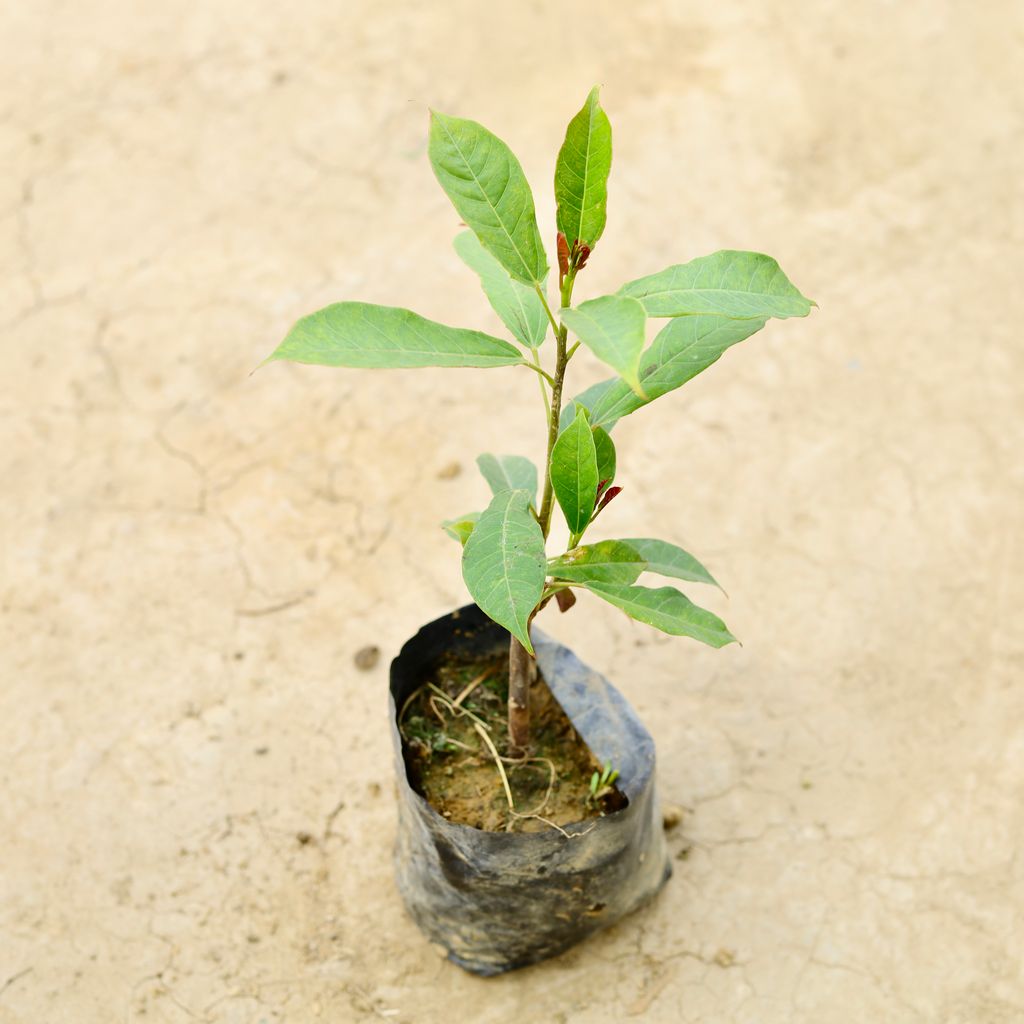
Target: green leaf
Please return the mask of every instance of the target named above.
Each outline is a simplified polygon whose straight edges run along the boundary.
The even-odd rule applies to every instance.
[[[651,317],[670,317],[699,314],[715,314],[733,318],[790,317],[808,315],[813,303],[802,295],[788,279],[774,259],[760,253],[723,250],[670,268],[626,284],[618,293],[638,298]]]
[[[597,460],[599,485],[602,481],[608,486],[614,481],[616,469],[616,453],[614,444],[609,434],[601,427],[595,427],[593,431]]]
[[[516,455],[496,456],[489,453],[484,453],[477,457],[477,465],[495,496],[503,491],[522,489],[529,493],[531,504],[536,507],[538,473],[535,465],[527,458]]]
[[[460,517],[442,522],[441,526],[449,536],[459,541],[464,546],[480,518],[481,513],[469,513]]]
[[[658,335],[641,359],[640,380],[649,401],[639,398],[622,378],[613,378],[588,388],[574,400],[589,410],[592,424],[610,430],[619,419],[682,385],[711,365],[730,347],[759,331],[767,323],[767,318],[736,320],[718,316],[688,316],[672,320]]]
[[[586,408],[592,419],[603,425],[599,428],[610,432],[620,418],[648,404],[640,400],[624,381],[615,376],[590,386],[574,398],[573,402]],[[572,408],[571,402],[567,408]]]
[[[597,481],[599,485],[602,480],[609,485],[615,477],[615,446],[608,431],[601,427],[594,427],[594,448],[597,453]],[[558,432],[560,433],[570,427],[580,408],[587,409],[586,403],[582,400],[594,388],[588,388],[577,400],[566,402],[558,422]],[[611,381],[603,381],[602,386],[613,382],[616,378]],[[588,420],[591,415],[588,409]]]
[[[577,406],[583,403],[580,402],[570,401],[564,405],[560,413],[559,426],[559,433],[563,432],[572,424],[576,417],[578,410]]]
[[[557,158],[554,184],[557,207],[557,227],[565,236],[570,247],[578,240],[593,248],[603,232],[606,222],[607,184],[612,158],[612,134],[609,119],[599,104],[599,90],[596,86],[590,93],[583,107],[569,123],[564,141]]]
[[[709,584],[721,588],[719,584],[696,558],[678,546],[664,541],[648,538],[625,538],[623,543],[635,549],[646,562],[647,571],[684,580]]]
[[[736,641],[722,620],[710,612],[692,603],[688,598],[673,587],[652,588],[606,583],[587,583],[586,587],[604,600],[625,612],[631,617],[672,635],[689,636],[713,647],[719,648]]]
[[[474,601],[490,618],[507,629],[532,653],[533,649],[528,632],[529,617],[541,599],[546,576],[544,537],[538,522],[529,509],[529,496],[525,489],[498,493],[480,518],[465,544],[462,561],[463,578]]]
[[[282,360],[311,364],[359,368],[460,367],[491,367],[521,364],[525,361],[520,351],[510,343],[480,332],[447,326],[424,318],[406,309],[355,302],[341,302],[329,306],[299,320],[267,361]]]
[[[477,122],[432,112],[428,154],[436,177],[465,223],[476,235],[482,244],[514,278],[527,284],[541,284],[547,275],[547,261],[537,224],[533,197],[520,163],[505,143]]]
[[[551,575],[560,579],[583,583],[597,582],[627,584],[632,584],[647,566],[645,561],[636,550],[627,543],[615,540],[606,540],[590,545],[582,546],[548,561],[548,570]]]
[[[582,533],[593,515],[598,482],[597,458],[594,440],[585,409],[578,408],[575,418],[570,426],[560,434],[552,451],[551,462],[551,479],[554,492],[572,534],[577,535]]]
[[[515,338],[528,348],[535,349],[544,341],[549,322],[543,304],[535,289],[513,279],[504,268],[482,245],[470,230],[459,234],[454,241],[454,248],[465,264],[479,276],[482,288],[492,307]]]
[[[646,397],[639,378],[640,362],[645,340],[646,313],[640,302],[633,298],[618,296],[604,296],[582,303],[579,307],[560,310],[561,321],[600,359],[615,369],[641,399]]]

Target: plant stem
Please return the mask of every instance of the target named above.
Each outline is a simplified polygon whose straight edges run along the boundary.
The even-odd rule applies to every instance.
[[[536,292],[542,303],[552,327],[554,333],[557,337],[559,330],[559,325],[554,316],[548,303],[547,298],[543,290],[536,282],[534,286]]]
[[[534,370],[542,381],[546,380],[550,385],[554,386],[554,379],[541,367],[538,364],[525,361],[521,364],[533,370]]]
[[[509,666],[508,717],[509,741],[512,752],[525,752],[529,742],[529,724],[530,720],[529,697],[530,686],[536,677],[536,661],[515,636],[510,637]]]
[[[509,665],[508,726],[510,746],[513,753],[525,753],[529,743],[529,690],[537,674],[536,660],[513,635],[510,639]],[[553,488],[550,469],[552,452],[558,436],[564,375],[568,359],[566,348],[567,328],[557,322],[540,287],[535,286],[555,332],[557,349],[555,374],[553,379],[537,366],[532,366],[542,377],[550,382],[552,389],[550,405],[548,409],[548,440],[545,467],[545,479],[542,505],[538,518],[545,540],[549,534],[552,511]],[[570,270],[563,282],[560,296],[562,309],[570,306],[575,270]]]
[[[550,464],[553,449],[558,436],[564,378],[568,357],[566,349],[567,331],[566,326],[562,325],[557,327],[556,340],[557,349],[555,373],[552,388],[544,487],[539,519],[545,538],[549,535],[553,506],[553,489]],[[561,308],[570,307],[575,272],[571,270],[566,276],[561,289]]]
[[[550,401],[546,387],[544,377],[538,375],[538,382],[545,410],[546,417],[550,419]],[[540,364],[538,348],[531,348],[534,363],[538,365]]]

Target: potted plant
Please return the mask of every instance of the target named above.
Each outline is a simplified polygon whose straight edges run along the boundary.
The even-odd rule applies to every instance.
[[[404,309],[344,300],[301,319],[268,359],[357,368],[420,367],[518,367],[536,375],[542,397],[546,450],[540,471],[523,455],[481,455],[477,461],[493,496],[482,511],[455,517],[442,525],[462,546],[462,572],[473,603],[425,626],[403,648],[390,667],[390,713],[399,793],[398,882],[406,904],[424,931],[466,969],[490,975],[551,956],[650,899],[668,877],[669,868],[654,789],[654,743],[628,704],[610,683],[532,625],[552,599],[566,613],[581,589],[657,629],[720,647],[735,641],[723,621],[672,586],[638,585],[643,572],[713,586],[714,578],[693,556],[670,542],[647,538],[592,538],[601,513],[619,493],[612,430],[618,420],[683,385],[774,317],[806,316],[812,306],[770,258],[753,252],[722,251],[627,282],[617,292],[574,304],[575,286],[604,231],[612,130],[595,88],[570,122],[555,165],[558,311],[547,300],[548,263],[524,171],[507,145],[477,122],[432,112],[428,155],[435,174],[468,229],[455,238],[456,253],[479,277],[486,297],[514,340],[434,322]],[[615,373],[565,402],[566,370],[582,344]],[[557,504],[570,534],[565,551],[546,551]],[[666,321],[648,346],[647,321]]]

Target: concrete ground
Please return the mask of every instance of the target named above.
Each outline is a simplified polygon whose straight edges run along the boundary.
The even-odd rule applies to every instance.
[[[0,318],[2,325],[0,567],[0,1024],[234,1024],[451,1021],[1000,1024],[1024,1019],[1024,551],[1024,357],[1021,352],[1024,131],[1024,12],[1011,0],[841,3],[439,3],[36,3],[6,3],[0,35]],[[577,290],[581,298],[722,246],[768,251],[821,307],[806,321],[775,322],[695,381],[618,428],[622,495],[606,514],[604,534],[672,537],[702,557],[732,596],[701,595],[745,643],[719,652],[652,632],[591,599],[542,623],[618,683],[650,725],[659,746],[662,798],[686,809],[670,840],[678,871],[657,904],[550,964],[485,982],[444,963],[405,916],[390,878],[394,811],[384,704],[387,659],[419,624],[465,601],[456,549],[435,524],[485,500],[472,460],[480,450],[542,454],[537,386],[527,371],[334,371],[277,364],[248,376],[297,316],[341,297],[407,305],[435,318],[497,332],[499,325],[449,246],[459,221],[434,181],[425,156],[427,106],[483,120],[516,148],[534,185],[546,240],[552,235],[551,171],[565,123],[597,81],[616,133],[608,229]],[[368,643],[384,652],[372,671],[356,670],[352,657]],[[602,375],[592,358],[572,364],[579,388]]]

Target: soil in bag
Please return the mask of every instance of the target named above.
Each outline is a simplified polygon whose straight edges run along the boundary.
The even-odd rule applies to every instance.
[[[507,729],[508,653],[504,645],[490,652],[460,651],[446,653],[432,668],[398,714],[404,757],[411,785],[448,821],[488,831],[537,832],[595,818],[627,806],[627,799],[615,786],[595,787],[591,781],[603,768],[582,740],[539,672],[530,694],[531,723],[529,756],[512,756]],[[504,778],[481,730],[485,730],[501,760]],[[514,809],[509,807],[507,783]]]

